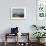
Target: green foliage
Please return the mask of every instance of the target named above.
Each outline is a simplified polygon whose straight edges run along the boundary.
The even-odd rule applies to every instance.
[[[34,29],[35,26],[36,30],[43,29],[46,27],[44,26],[39,26],[39,27],[36,25],[32,25]]]
[[[35,26],[36,30],[38,30],[38,27],[36,25],[32,25],[33,29]]]
[[[42,39],[45,35],[46,37],[46,33],[44,32],[36,32],[33,34],[37,39]]]
[[[46,26],[41,26],[40,29],[44,29],[45,27]]]
[[[40,18],[41,17],[44,17],[44,13],[39,13]]]

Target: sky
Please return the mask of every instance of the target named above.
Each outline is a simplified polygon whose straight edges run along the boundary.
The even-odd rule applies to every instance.
[[[19,13],[17,14],[24,13],[24,9],[12,9],[14,10],[11,12],[15,13]]]

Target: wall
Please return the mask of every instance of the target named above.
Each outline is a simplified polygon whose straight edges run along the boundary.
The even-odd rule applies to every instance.
[[[31,28],[32,23],[33,24],[36,24],[36,0],[1,0],[0,3],[0,34],[3,34],[4,32],[8,32],[7,28],[8,29],[12,27],[17,27],[15,26],[19,27],[19,32],[30,32],[30,36],[32,36],[32,32],[33,32]],[[20,20],[10,20],[10,8],[12,8],[13,7],[25,7],[26,9],[26,19]]]

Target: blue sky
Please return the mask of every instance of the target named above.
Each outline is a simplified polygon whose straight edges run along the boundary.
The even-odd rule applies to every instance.
[[[14,10],[11,12],[15,13],[19,13],[17,14],[24,13],[24,9],[12,9]]]

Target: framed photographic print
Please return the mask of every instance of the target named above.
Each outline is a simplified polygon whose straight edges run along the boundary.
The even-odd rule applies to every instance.
[[[39,25],[44,25],[42,26],[46,25],[45,22],[46,24],[46,0],[37,0],[36,3],[37,3],[36,6],[36,11],[37,9],[36,16],[36,24]]]
[[[40,18],[38,19],[46,18],[46,0],[37,0],[37,16]]]
[[[11,10],[11,19],[24,19],[26,15],[26,8],[20,7],[12,7]]]

